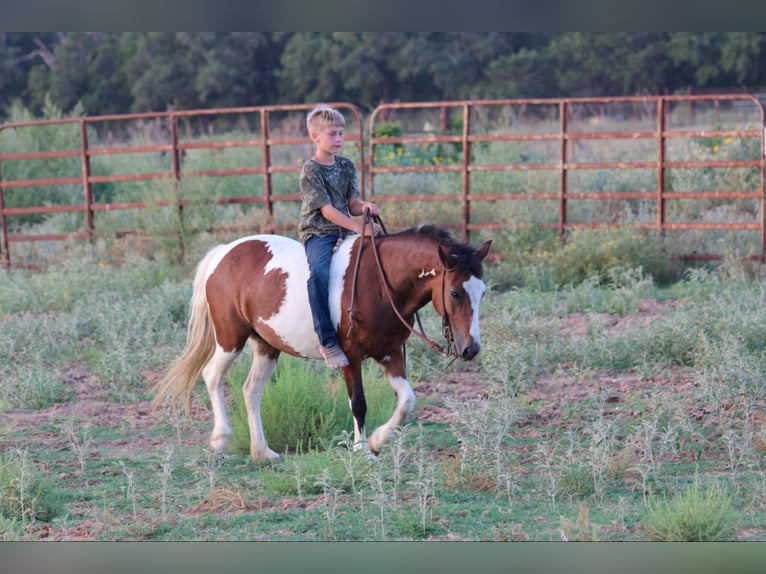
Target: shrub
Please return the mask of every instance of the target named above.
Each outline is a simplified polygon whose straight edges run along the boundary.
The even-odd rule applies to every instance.
[[[694,482],[686,487],[682,492],[674,496],[670,501],[650,502],[650,509],[648,517],[647,530],[650,539],[656,541],[706,541],[729,540],[733,538],[734,530],[734,518],[731,509],[731,499],[717,483],[708,488],[701,485],[696,477]]]
[[[328,377],[306,361],[284,356],[280,361],[273,377],[266,385],[261,402],[261,416],[265,436],[272,450],[283,453],[292,450],[303,453],[316,448],[323,448],[344,431],[354,428],[345,386],[334,377]],[[231,420],[232,434],[231,448],[236,452],[249,453],[250,438],[242,387],[247,371],[232,371],[231,384]],[[393,411],[393,393],[388,392],[388,401],[380,392],[381,385],[367,384],[364,389],[369,409],[366,422],[368,434]]]
[[[16,449],[0,455],[0,518],[10,521],[23,522],[39,520],[48,522],[59,514],[63,505],[52,486],[41,478],[38,471],[26,450]]]
[[[657,278],[663,278],[669,267],[669,260],[661,240],[656,234],[627,228],[603,230],[599,229],[575,228],[570,233],[564,246],[556,250],[551,254],[543,253],[538,255],[557,273],[560,283],[576,285],[590,278],[597,278],[600,284],[610,283],[610,270],[622,267],[642,268],[645,272]]]

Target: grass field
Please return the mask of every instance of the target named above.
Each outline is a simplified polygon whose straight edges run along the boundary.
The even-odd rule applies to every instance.
[[[285,443],[286,456],[280,466],[257,465],[237,448],[227,457],[215,457],[205,448],[213,419],[201,384],[190,417],[150,408],[151,386],[183,345],[190,270],[158,258],[129,257],[119,265],[106,265],[92,252],[77,263],[54,266],[43,272],[5,271],[0,274],[0,448],[0,533],[7,540],[766,540],[766,433],[764,331],[765,282],[733,266],[688,272],[683,280],[661,287],[640,272],[623,273],[622,279],[542,290],[531,287],[500,289],[503,263],[490,264],[482,313],[483,351],[473,364],[447,364],[417,340],[408,344],[410,376],[417,398],[414,418],[372,464],[348,449],[351,428],[341,380],[318,363],[284,360],[263,401],[278,411],[265,432],[273,437],[307,413],[290,398],[308,389],[338,402],[336,428],[306,444]],[[387,384],[373,365],[365,372],[372,425],[386,419],[394,402]],[[232,388],[240,384],[248,366],[243,358],[231,378]],[[438,333],[437,316],[425,313],[426,330]]]
[[[137,220],[146,236],[73,243],[29,242],[18,247],[18,258],[36,269],[0,269],[0,540],[266,540],[270,541],[383,540],[511,541],[766,540],[766,280],[752,234],[728,231],[660,236],[627,228],[613,230],[575,229],[563,241],[545,227],[512,228],[511,222],[546,223],[553,213],[543,205],[515,201],[485,208],[488,220],[508,223],[508,230],[492,232],[492,253],[504,256],[486,263],[487,292],[480,310],[483,350],[474,362],[449,364],[416,339],[408,343],[408,374],[417,398],[413,420],[388,444],[374,464],[349,449],[352,425],[342,380],[322,365],[284,357],[263,398],[264,429],[272,447],[284,454],[281,466],[254,464],[246,455],[248,438],[238,391],[249,365],[244,356],[231,372],[229,402],[234,432],[229,456],[213,456],[206,448],[213,417],[201,382],[189,416],[151,407],[152,387],[184,346],[191,271],[202,253],[219,240],[233,239],[234,228],[266,220],[262,207],[203,206],[185,211],[186,225],[206,228],[212,219],[233,224],[227,235],[191,234],[168,211],[99,213],[98,225],[109,233]],[[759,218],[762,207],[756,200],[683,199],[668,206],[673,218],[717,222]],[[668,185],[674,191],[752,188],[753,170],[728,170],[673,170]],[[701,138],[673,151],[675,160],[750,158],[751,140],[710,142]],[[387,419],[394,404],[392,390],[372,363],[364,371],[370,429]],[[579,176],[582,189],[635,191],[655,180],[636,170],[616,174],[594,169]],[[581,220],[639,222],[656,216],[626,199],[616,208],[608,202],[580,202]],[[387,227],[394,231],[412,223],[453,221],[435,202],[426,211],[403,201],[384,206]],[[556,181],[515,173],[489,173],[471,189],[544,190]],[[452,184],[437,175],[400,174],[384,182],[392,192],[441,193]],[[174,191],[164,183],[128,182],[121,189],[100,189],[106,200],[161,199]],[[82,229],[72,212],[26,217],[17,226],[38,233],[60,233]],[[668,256],[669,252],[722,252],[723,260],[715,266],[687,265]],[[184,191],[207,200],[240,192],[223,180],[214,186],[193,185]],[[61,188],[45,201],[71,204],[78,190]],[[439,319],[431,309],[423,314],[427,333],[440,333]],[[476,151],[492,164],[503,150],[481,145]],[[428,146],[407,152],[407,162],[430,158]],[[202,169],[209,157],[186,158]],[[24,202],[25,194],[8,194],[7,201]],[[287,211],[275,214],[278,221],[295,220]],[[238,166],[241,156],[217,158]],[[119,172],[119,166],[102,165],[102,172]]]

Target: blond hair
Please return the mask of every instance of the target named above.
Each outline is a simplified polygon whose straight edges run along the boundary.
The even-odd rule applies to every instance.
[[[324,104],[320,104],[313,109],[308,115],[306,121],[307,127],[309,134],[315,133],[329,127],[345,127],[345,117],[337,110]]]

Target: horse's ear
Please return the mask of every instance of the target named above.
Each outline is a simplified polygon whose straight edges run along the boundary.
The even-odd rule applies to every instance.
[[[445,251],[441,245],[438,245],[438,251],[439,257],[441,261],[444,266],[448,271],[452,270],[455,266],[457,262],[457,257]]]
[[[482,260],[487,256],[492,240],[487,240],[482,246],[482,247],[477,250],[477,256]]]

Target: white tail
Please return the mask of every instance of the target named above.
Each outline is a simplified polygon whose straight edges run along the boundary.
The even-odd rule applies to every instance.
[[[219,245],[207,253],[197,266],[193,281],[193,292],[190,302],[186,344],[182,353],[173,363],[167,373],[155,386],[156,394],[152,404],[159,406],[169,402],[175,406],[179,398],[183,398],[183,403],[186,410],[190,407],[192,391],[199,379],[201,372],[212,356],[215,349],[215,334],[208,312],[208,306],[205,295],[205,286],[211,263],[219,258],[218,253],[227,246]]]

